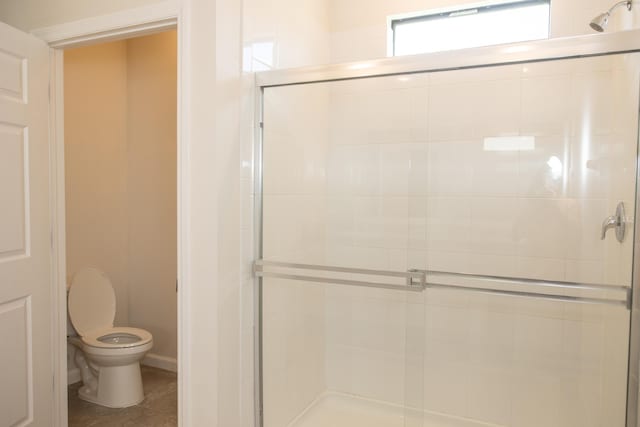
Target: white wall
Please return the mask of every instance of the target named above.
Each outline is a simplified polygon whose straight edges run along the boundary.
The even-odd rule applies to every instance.
[[[185,65],[180,78],[183,100],[180,127],[184,145],[180,157],[182,172],[181,201],[187,209],[180,225],[185,237],[180,246],[180,255],[189,270],[181,273],[182,283],[181,320],[186,323],[185,334],[180,335],[185,352],[179,355],[189,387],[180,391],[181,409],[188,418],[182,418],[183,425],[239,426],[253,423],[253,401],[242,390],[252,384],[252,372],[243,371],[243,355],[253,354],[250,336],[242,326],[242,297],[250,288],[243,287],[241,279],[251,266],[242,263],[243,236],[242,229],[244,199],[240,192],[242,178],[251,167],[250,159],[243,158],[240,144],[242,87],[241,74],[242,5],[240,1],[222,0],[188,0],[183,2],[181,53]]]
[[[251,57],[253,43],[269,43],[273,45],[273,55],[270,62],[271,68],[286,68],[326,63],[330,60],[329,47],[329,4],[327,0],[309,0],[305,1],[285,0],[272,0],[267,2],[258,0],[244,0],[243,5],[243,46],[245,51],[245,70],[252,70],[246,63]]]
[[[177,306],[175,284],[177,275],[176,218],[176,32],[172,31],[140,38],[65,51],[65,137],[67,204],[67,272],[71,276],[82,267],[91,266],[104,270],[113,282],[117,300],[116,325],[139,327],[149,330],[155,336],[152,354],[175,359],[177,354]]]

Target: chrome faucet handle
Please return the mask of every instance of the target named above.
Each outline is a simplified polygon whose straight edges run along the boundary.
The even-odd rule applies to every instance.
[[[617,226],[618,222],[618,220],[616,216],[613,215],[606,218],[605,219],[602,224],[601,233],[601,240],[604,240],[606,236],[606,233],[609,228],[613,228]]]
[[[625,222],[625,213],[624,206],[623,202],[619,202],[616,209],[616,214],[608,217],[603,221],[601,231],[601,240],[605,239],[607,230],[611,228],[615,228],[616,235],[616,239],[621,243],[624,239],[626,229]]]

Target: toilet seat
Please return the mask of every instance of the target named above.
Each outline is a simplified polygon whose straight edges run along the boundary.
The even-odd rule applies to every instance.
[[[143,329],[128,327],[114,327],[113,324],[115,316],[116,306],[115,294],[111,283],[105,273],[95,268],[86,268],[77,272],[72,281],[68,296],[69,317],[74,327],[80,336],[83,344],[96,349],[123,349],[139,347],[152,342],[152,334]]]
[[[84,268],[74,275],[68,294],[68,310],[70,319],[73,326],[78,333],[82,337],[95,331],[113,328],[116,310],[116,298],[111,282],[104,272],[94,268]]]
[[[82,336],[82,343],[88,346],[98,348],[131,348],[145,345],[152,341],[152,335],[147,331],[139,328],[123,327],[110,327],[89,332]],[[124,340],[119,342],[115,342],[104,338],[109,338],[110,335],[123,336]],[[129,337],[134,338],[136,341],[131,341],[125,340]]]

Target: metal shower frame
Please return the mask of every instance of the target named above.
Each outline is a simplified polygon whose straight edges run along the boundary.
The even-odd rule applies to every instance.
[[[493,67],[499,66],[640,52],[640,29],[620,32],[589,35],[510,44],[402,57],[397,57],[330,65],[278,70],[257,73],[255,77],[255,111],[253,167],[254,179],[254,258],[257,262],[254,277],[254,393],[255,427],[263,427],[262,364],[262,292],[263,280],[261,271],[264,267],[262,231],[263,223],[263,109],[264,89],[273,87],[422,73]],[[637,427],[638,414],[639,378],[631,378],[631,366],[640,366],[640,292],[636,292],[640,284],[640,249],[640,225],[634,220],[632,282],[627,299],[630,311],[629,353],[627,378],[626,427]],[[636,157],[637,170],[635,199],[636,212],[640,212],[640,199],[638,195],[638,183],[640,179],[640,163]],[[640,121],[640,105],[638,115]]]

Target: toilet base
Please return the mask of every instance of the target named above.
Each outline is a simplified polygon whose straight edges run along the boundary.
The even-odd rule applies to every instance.
[[[128,365],[99,367],[97,387],[93,388],[85,384],[80,388],[78,394],[80,399],[103,406],[113,408],[124,408],[136,405],[140,403],[144,400],[144,396],[139,361]]]

